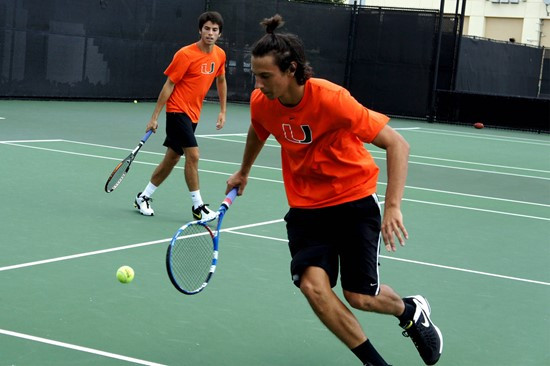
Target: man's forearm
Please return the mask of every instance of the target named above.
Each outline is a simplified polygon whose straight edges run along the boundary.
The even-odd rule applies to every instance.
[[[241,166],[240,172],[244,175],[248,175],[257,157],[264,146],[265,142],[259,139],[252,125],[250,125],[248,133]]]
[[[407,143],[398,143],[387,147],[386,151],[387,157],[387,186],[385,196],[385,207],[400,207],[400,205],[404,192],[408,170],[408,158],[409,148]]]
[[[159,117],[160,113],[166,104],[172,93],[174,88],[174,85],[168,78],[160,92],[152,117],[155,121]]]
[[[225,113],[226,113],[227,99],[227,84],[225,78],[222,80],[217,80],[217,88],[220,106],[220,112]]]

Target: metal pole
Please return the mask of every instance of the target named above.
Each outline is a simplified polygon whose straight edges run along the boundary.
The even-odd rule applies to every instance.
[[[455,77],[455,73],[457,56],[458,48],[457,50],[458,34],[458,29],[460,21],[459,18],[459,8],[460,2],[461,1],[457,0],[455,9],[454,18],[453,34],[455,35],[454,40],[453,54],[450,85],[449,86],[450,90],[453,90],[453,85]]]
[[[455,91],[456,87],[456,78],[458,71],[459,58],[461,45],[461,41],[463,34],[463,29],[465,13],[466,1],[468,0],[462,0],[462,7],[460,17],[459,30],[455,48],[455,57],[453,70],[452,77],[451,90]]]
[[[544,69],[544,62],[546,49],[544,46],[542,49],[541,62],[539,76],[537,91],[537,98],[540,98],[540,93],[542,84],[542,80]]]
[[[358,11],[357,0],[355,0],[353,6],[352,15],[351,15],[349,31],[348,38],[348,42],[346,59],[344,81],[344,86],[348,90],[350,86],[352,63],[353,59],[355,38],[356,28],[356,20]]]
[[[431,97],[429,109],[428,114],[428,122],[434,122],[435,118],[435,108],[436,92],[438,79],[439,63],[441,47],[442,29],[442,25],[444,10],[445,0],[440,0],[440,9],[438,19],[438,35],[436,48],[435,61],[433,83],[431,93]]]

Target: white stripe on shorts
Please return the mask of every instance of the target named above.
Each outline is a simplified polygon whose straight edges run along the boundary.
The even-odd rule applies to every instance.
[[[381,232],[380,230],[378,238],[378,242],[376,254],[376,261],[377,265],[376,269],[377,273],[377,286],[375,294],[375,296],[379,294],[380,292],[380,284],[379,263],[380,246],[381,242]],[[380,215],[382,220],[382,213],[380,204],[377,196],[376,193],[373,193],[372,196],[374,199],[379,209]]]

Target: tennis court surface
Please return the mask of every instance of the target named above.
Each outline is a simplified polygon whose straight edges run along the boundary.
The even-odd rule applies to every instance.
[[[245,194],[236,200],[224,220],[218,267],[209,287],[196,296],[183,296],[171,286],[164,265],[167,243],[178,227],[191,219],[190,201],[180,166],[154,195],[155,217],[142,217],[132,206],[135,194],[143,189],[164,152],[164,118],[160,121],[161,129],[147,141],[122,184],[109,195],[102,190],[110,171],[140,141],[154,103],[13,101],[0,102],[0,186],[2,190],[0,214],[0,365],[62,365],[317,366],[358,365],[356,358],[320,323],[299,291],[291,283],[283,217],[287,209],[280,168],[279,146],[269,140],[257,161]],[[410,166],[402,213],[411,239],[395,253],[382,252],[381,279],[403,296],[422,293],[432,304],[432,318],[444,334],[444,352],[438,366],[537,366],[550,364],[550,135],[393,119],[391,123],[411,144]],[[223,198],[226,178],[238,168],[242,155],[249,118],[248,105],[229,105],[226,128],[217,132],[214,125],[219,105],[206,103],[197,132],[201,152],[200,173],[202,196],[215,208]],[[394,317],[355,312],[378,351],[394,366],[423,365],[411,341],[403,337]],[[379,193],[383,201],[386,181],[384,151],[368,146],[381,169]],[[131,265],[137,274],[132,284],[119,284],[114,275],[120,265]]]

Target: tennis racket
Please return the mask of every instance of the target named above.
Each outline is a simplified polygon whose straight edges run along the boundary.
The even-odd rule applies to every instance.
[[[174,235],[168,247],[166,255],[166,267],[169,278],[176,289],[185,294],[192,295],[199,293],[206,287],[215,272],[218,260],[218,253],[220,230],[223,218],[235,198],[237,194],[238,188],[233,188],[226,197],[219,208],[216,229],[212,231],[207,222],[199,220],[190,222],[181,227]]]
[[[153,131],[149,130],[143,137],[138,145],[128,156],[117,165],[110,175],[105,185],[105,192],[109,193],[116,189],[122,181],[126,175],[130,168],[130,166],[139,151],[144,144],[151,135]]]

